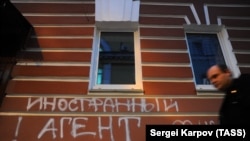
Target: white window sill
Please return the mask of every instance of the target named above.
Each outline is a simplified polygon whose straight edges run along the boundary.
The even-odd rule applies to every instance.
[[[206,95],[210,95],[209,96],[213,95],[218,96],[224,95],[224,93],[219,91],[212,85],[196,85],[196,90],[198,95],[204,95],[202,96]]]
[[[196,85],[196,90],[199,91],[217,91],[217,89],[212,85]]]
[[[108,94],[115,95],[121,95],[125,94],[128,95],[126,94],[131,95],[143,95],[144,93],[145,92],[141,89],[122,89],[124,90],[120,89],[90,89],[88,94],[91,95],[96,95],[100,94],[105,95],[105,94],[110,95]]]

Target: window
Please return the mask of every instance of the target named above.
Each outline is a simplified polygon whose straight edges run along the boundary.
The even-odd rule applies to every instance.
[[[97,84],[135,84],[135,73],[134,52],[134,47],[133,32],[101,32],[101,35],[99,49],[99,56],[98,71]]]
[[[90,79],[89,88],[89,93],[98,92],[126,92],[131,92],[131,94],[135,92],[142,93],[142,84],[141,57],[138,26],[139,24],[139,13],[140,1],[128,0],[105,0],[105,3],[101,0],[95,0],[95,7],[96,10],[95,15],[95,33],[93,43],[93,49],[91,61]]]
[[[90,81],[90,86],[89,88],[91,92],[98,91],[130,91],[134,92],[136,91],[141,92],[142,90],[141,70],[140,51],[139,38],[138,31],[133,31],[129,32],[127,31],[119,32],[100,30],[96,30],[96,36],[93,48],[94,50],[92,57],[92,61]]]
[[[201,34],[191,33],[187,33],[187,37],[190,55],[191,57],[192,65],[195,76],[195,81],[197,85],[204,85],[209,84],[209,82],[206,77],[206,70],[211,66],[218,63],[223,64],[225,64],[225,62],[221,49],[218,39],[216,34]]]
[[[196,28],[193,26],[189,27],[187,26],[185,27],[186,31],[186,36],[188,47],[191,63],[194,76],[195,85],[197,90],[216,90],[210,83],[206,76],[206,73],[209,67],[215,64],[225,64],[232,70],[235,75],[235,77],[239,75],[239,71],[234,54],[233,54],[231,45],[228,39],[228,36],[226,31],[223,27],[215,26],[200,26]]]

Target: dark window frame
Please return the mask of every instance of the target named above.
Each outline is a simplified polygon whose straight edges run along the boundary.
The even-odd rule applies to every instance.
[[[227,30],[224,25],[201,25],[191,24],[189,25],[184,25],[184,28],[185,34],[191,33],[202,34],[216,34],[218,38],[219,43],[224,57],[225,63],[230,69],[232,72],[234,78],[238,77],[240,74],[241,73],[237,64],[237,60],[233,51],[233,50],[229,37]],[[224,94],[219,92],[218,91],[212,84],[200,85],[196,84],[195,79],[195,77],[194,78],[194,82],[196,90],[198,95],[200,94],[204,95],[205,94],[211,95],[212,94]],[[193,71],[192,62],[191,58],[188,44],[187,37],[185,37],[186,42],[189,54],[190,62],[191,68],[192,66],[193,76],[195,76]]]

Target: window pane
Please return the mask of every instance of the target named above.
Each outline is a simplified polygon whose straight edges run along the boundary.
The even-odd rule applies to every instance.
[[[97,83],[100,84],[135,84],[135,74],[134,53],[134,39],[133,32],[101,32],[99,58]]]
[[[196,82],[196,84],[209,84],[209,82],[206,78],[206,72],[209,67],[215,64],[221,63],[219,64],[225,64],[225,61],[222,53],[220,44],[218,40],[218,38],[216,34],[193,34],[189,33],[188,32],[187,37],[192,64]]]

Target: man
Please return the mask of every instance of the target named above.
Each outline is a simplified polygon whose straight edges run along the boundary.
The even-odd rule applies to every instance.
[[[207,77],[214,86],[219,90],[225,92],[225,96],[219,113],[220,115],[219,119],[221,125],[229,124],[233,124],[250,125],[250,75],[248,74],[244,74],[240,75],[240,77],[234,79],[231,72],[227,67],[226,65],[215,65],[211,67],[210,67],[207,72]]]

